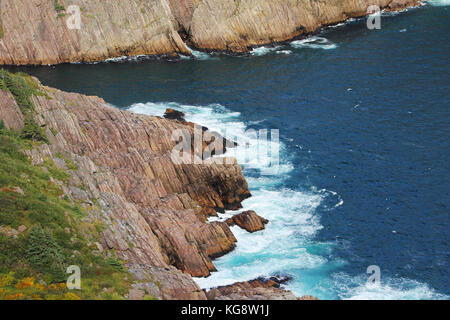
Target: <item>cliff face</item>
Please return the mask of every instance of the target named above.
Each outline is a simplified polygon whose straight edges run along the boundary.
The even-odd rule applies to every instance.
[[[178,52],[188,53],[184,44],[174,27],[172,15],[167,1],[149,1],[109,0],[105,1],[89,0],[18,0],[4,0],[0,1],[1,23],[3,30],[3,36],[0,40],[0,64],[52,64],[75,61],[82,61],[86,62],[104,60],[110,57],[126,55],[153,54],[174,54]],[[66,11],[70,5],[78,5],[81,11],[81,29],[69,30],[66,21],[71,15]],[[57,7],[55,3],[59,4],[63,7]]]
[[[376,5],[383,9],[394,10],[401,9],[418,1],[412,0],[240,0],[232,1],[210,0],[170,0],[176,19],[188,34],[188,39],[195,47],[208,50],[222,50],[234,52],[246,52],[249,47],[288,40],[306,33],[312,32],[323,26],[340,22],[352,17],[359,17],[367,15],[367,8],[372,5]]]
[[[416,0],[239,0],[232,1],[216,0],[107,0],[103,1],[87,0],[1,0],[0,4],[0,64],[50,64],[81,61],[85,62],[104,60],[111,57],[146,54],[155,55],[174,55],[178,53],[190,54],[182,40],[182,36],[194,47],[206,50],[220,50],[234,52],[245,52],[252,46],[288,40],[292,38],[315,30],[324,25],[336,23],[351,17],[365,16],[368,6],[375,5],[391,10],[396,10],[416,3]],[[65,11],[71,5],[78,5],[81,10],[81,30],[69,30],[65,22],[71,15]]]
[[[138,285],[145,288],[145,279],[150,278],[161,284],[161,288],[153,286],[147,288],[155,297],[193,299],[204,298],[204,294],[190,276],[207,276],[215,269],[211,259],[226,253],[234,248],[236,240],[226,223],[205,223],[205,216],[228,206],[238,206],[241,200],[251,196],[238,164],[177,165],[172,162],[170,155],[175,144],[171,136],[174,129],[185,129],[193,133],[192,125],[178,121],[140,115],[110,107],[100,98],[65,92],[42,86],[36,81],[38,89],[42,94],[32,95],[30,99],[34,109],[33,119],[44,131],[49,143],[39,143],[25,151],[36,166],[52,160],[57,167],[70,173],[69,181],[61,185],[65,195],[72,201],[81,205],[89,214],[89,222],[100,221],[106,226],[97,249],[105,255],[112,251],[125,262],[135,278],[144,281]],[[0,90],[0,117],[6,127],[20,130],[24,124],[24,117],[11,92]]]

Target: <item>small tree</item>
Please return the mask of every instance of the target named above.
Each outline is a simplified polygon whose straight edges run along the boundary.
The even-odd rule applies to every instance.
[[[35,271],[48,276],[51,282],[59,282],[64,281],[66,277],[65,266],[65,257],[61,249],[55,240],[52,234],[49,230],[45,229],[39,225],[32,228],[30,233],[26,255],[28,262]]]

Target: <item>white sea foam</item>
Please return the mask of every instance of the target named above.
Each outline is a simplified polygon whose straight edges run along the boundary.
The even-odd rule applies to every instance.
[[[291,50],[286,50],[284,46],[276,46],[270,47],[262,46],[260,47],[255,48],[249,53],[254,56],[263,56],[272,53],[285,55],[289,55],[293,53],[292,52]]]
[[[295,48],[304,48],[319,49],[323,49],[328,50],[337,48],[337,45],[329,40],[323,37],[313,36],[300,40],[293,41],[289,44]]]
[[[279,50],[281,51],[276,51],[276,54],[283,54],[287,55],[292,54],[292,51],[290,50]]]
[[[205,52],[198,51],[191,48],[185,44],[186,47],[196,60],[215,60],[218,58],[213,56]],[[187,60],[192,59],[192,58],[188,56],[180,55],[181,58]]]
[[[277,175],[263,176],[249,176],[247,180],[253,196],[243,202],[243,210],[253,210],[270,221],[265,230],[250,234],[235,225],[232,230],[238,241],[234,251],[214,261],[217,271],[207,278],[195,278],[196,282],[204,289],[253,279],[258,277],[279,274],[292,276],[294,280],[287,284],[286,288],[293,291],[296,295],[311,294],[324,298],[355,299],[447,299],[449,298],[436,292],[425,284],[402,278],[383,278],[380,286],[372,287],[366,285],[367,275],[352,277],[343,273],[336,273],[336,269],[347,263],[338,259],[330,261],[328,254],[337,243],[319,243],[313,239],[322,228],[316,208],[323,206],[324,212],[330,211],[344,204],[344,200],[334,191],[324,189],[294,190],[283,188],[284,181],[293,169],[286,152],[284,143],[280,140],[281,160],[281,170]],[[185,112],[187,120],[201,124],[219,132],[227,127],[227,133],[238,140],[243,138],[247,125],[240,118],[240,112],[233,112],[218,104],[203,106],[184,105],[176,103],[139,103],[131,106],[130,110],[139,113],[162,116],[166,108],[170,107]],[[222,221],[238,213],[228,211],[218,217],[210,218],[209,221]],[[255,163],[261,170],[266,164],[263,160]],[[239,161],[240,153],[238,146],[236,155]]]
[[[108,63],[115,63],[132,62],[136,62],[152,58],[152,56],[150,55],[137,55],[135,56],[123,56],[111,58],[109,58],[103,61],[103,62]]]
[[[429,0],[426,2],[433,6],[446,6],[450,5],[450,0]]]
[[[316,268],[326,263],[326,259],[321,256],[307,252],[306,243],[322,228],[318,218],[315,214],[315,210],[322,201],[322,197],[316,194],[285,189],[276,191],[272,190],[261,189],[252,192],[254,196],[243,202],[244,210],[254,210],[270,221],[265,230],[251,234],[237,227],[233,227],[232,230],[238,240],[236,250],[216,260],[215,265],[219,271],[214,273],[210,277],[195,279],[201,287],[206,288],[234,283],[234,282],[250,280],[260,276],[266,276],[281,273],[289,273],[289,270],[298,269],[309,269]],[[227,212],[226,217],[236,214],[235,212]]]
[[[252,49],[251,54],[255,56],[262,56],[272,52],[277,51],[280,47],[281,46],[269,47],[262,46],[260,47],[259,47]]]
[[[432,289],[428,285],[411,279],[382,277],[380,283],[375,285],[366,283],[367,275],[361,275],[357,277],[351,277],[347,274],[340,273],[333,275],[333,285],[339,293],[339,298],[351,300],[418,300],[441,299],[448,299],[449,297],[439,293]]]

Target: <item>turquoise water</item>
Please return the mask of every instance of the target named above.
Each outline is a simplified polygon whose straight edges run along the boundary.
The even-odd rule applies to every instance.
[[[365,26],[365,20],[352,20],[306,39],[274,47],[257,48],[250,55],[242,57],[218,56],[195,52],[196,59],[184,58],[180,61],[147,60],[87,65],[18,68],[37,76],[46,84],[65,90],[100,96],[116,107],[147,114],[162,115],[167,106],[184,111],[188,119],[222,132],[229,137],[244,141],[246,129],[279,129],[280,168],[274,175],[260,174],[269,164],[269,157],[255,159],[243,169],[254,197],[244,200],[244,210],[251,209],[271,221],[265,230],[251,234],[233,226],[238,242],[236,250],[214,261],[218,271],[197,281],[203,288],[227,284],[260,276],[283,275],[293,277],[286,287],[299,295],[310,294],[325,299],[447,299],[449,295],[449,169],[449,94],[450,79],[448,34],[450,13],[447,1],[434,1],[433,4],[395,14],[382,14],[382,30],[370,31]],[[366,268],[377,264],[381,270],[381,283],[373,287],[367,286]],[[245,163],[245,150],[241,147],[230,151],[241,163]],[[249,139],[250,150],[255,151],[255,140]],[[224,219],[234,213],[227,212],[218,219]]]

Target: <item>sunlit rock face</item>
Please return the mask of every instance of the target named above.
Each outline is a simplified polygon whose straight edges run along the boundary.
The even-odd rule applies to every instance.
[[[178,54],[191,55],[183,40],[198,49],[226,51],[237,53],[247,52],[253,46],[284,41],[316,30],[322,26],[339,22],[347,19],[366,15],[369,5],[378,5],[381,9],[398,10],[418,2],[414,0],[329,0],[325,1],[307,0],[244,0],[236,1],[214,0],[169,0],[141,1],[113,0],[103,1],[59,0],[60,6],[55,6],[53,0],[5,0],[0,3],[1,24],[0,41],[0,64],[54,64],[68,62],[93,62],[121,56],[152,55],[174,56]],[[75,17],[79,18],[80,24],[73,30]],[[73,5],[78,6],[79,10],[71,11]]]

